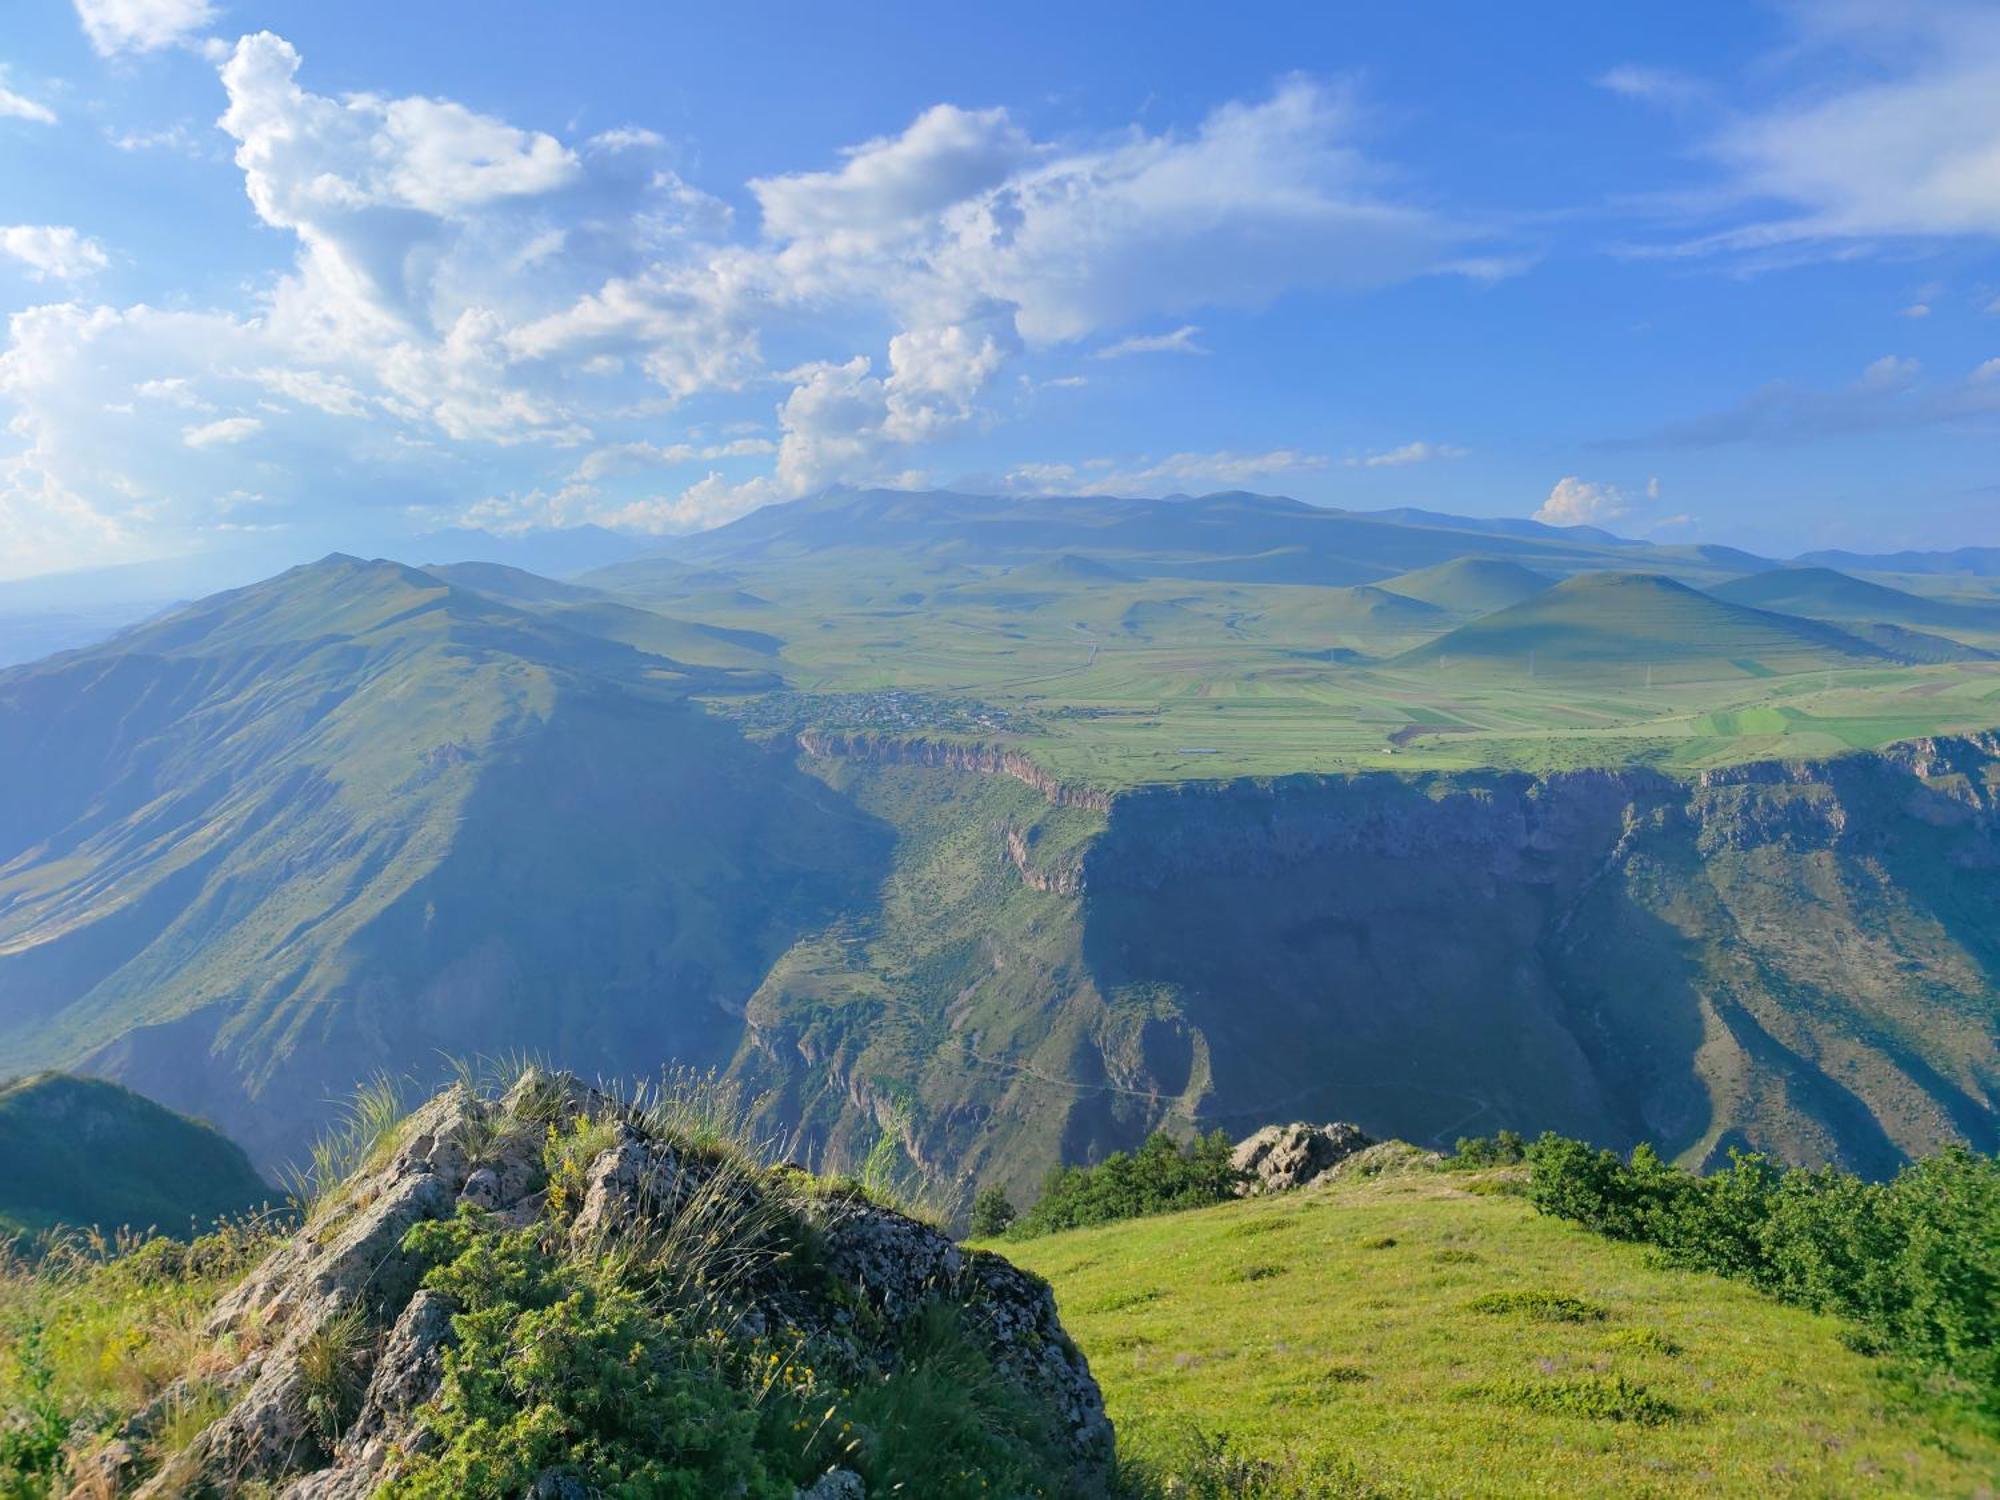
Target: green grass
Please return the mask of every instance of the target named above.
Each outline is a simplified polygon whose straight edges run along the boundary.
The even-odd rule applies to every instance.
[[[785,642],[765,663],[805,695],[900,693],[987,703],[1029,726],[996,734],[886,715],[877,729],[1007,742],[1067,781],[1116,789],[1153,782],[1310,772],[1508,768],[1541,771],[1642,763],[1682,771],[1777,756],[1814,757],[2000,724],[2000,662],[1906,665],[1832,647],[1833,627],[1763,614],[1668,587],[1636,590],[1647,609],[1626,608],[1620,590],[1559,589],[1473,622],[1447,608],[1425,609],[1383,589],[1176,579],[1079,579],[1039,571],[1031,589],[1006,590],[1010,572],[871,555],[870,561],[836,569],[804,558],[742,566],[738,574],[754,605],[696,595],[644,600],[652,608],[719,626],[753,627]],[[921,599],[885,614],[887,600]]]
[[[1422,1174],[1140,1220],[1004,1245],[1012,1259],[1052,1281],[1066,1326],[1092,1361],[1127,1457],[1187,1473],[1192,1494],[1538,1496],[1990,1496],[2000,1438],[1845,1344],[1841,1324],[1775,1304],[1739,1284],[1652,1266],[1644,1253],[1539,1216],[1515,1195],[1466,1191],[1492,1179],[1481,1174]],[[1214,1476],[1249,1475],[1235,1491]]]
[[[214,1299],[277,1241],[267,1226],[246,1222],[227,1226],[189,1244],[158,1238],[71,1236],[46,1245],[33,1263],[0,1255],[0,1495],[26,1499],[43,1495],[48,1463],[59,1447],[87,1448],[91,1433],[103,1431],[184,1381],[182,1395],[163,1410],[161,1423],[139,1443],[141,1459],[149,1465],[163,1461],[218,1412],[220,1399],[207,1381],[234,1366],[248,1350],[239,1336],[211,1337],[204,1328]],[[55,1444],[43,1455],[10,1451],[9,1437],[32,1433],[44,1427]]]

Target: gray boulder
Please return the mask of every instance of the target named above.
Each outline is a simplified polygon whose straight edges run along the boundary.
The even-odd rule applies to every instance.
[[[1308,1185],[1352,1155],[1377,1144],[1355,1125],[1339,1122],[1320,1125],[1301,1123],[1266,1126],[1240,1143],[1232,1154],[1232,1165],[1249,1176],[1237,1191],[1246,1196],[1296,1189]]]

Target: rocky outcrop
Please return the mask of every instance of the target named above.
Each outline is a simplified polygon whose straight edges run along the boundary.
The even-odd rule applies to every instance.
[[[1047,1285],[996,1256],[963,1249],[937,1230],[850,1194],[785,1187],[789,1181],[711,1145],[693,1147],[571,1078],[529,1072],[501,1099],[485,1099],[457,1085],[412,1114],[302,1226],[217,1305],[206,1329],[219,1345],[244,1351],[239,1364],[213,1384],[234,1394],[227,1410],[137,1492],[158,1497],[261,1485],[289,1500],[362,1500],[430,1444],[421,1411],[439,1389],[456,1335],[453,1302],[421,1284],[426,1268],[405,1240],[414,1224],[474,1209],[499,1228],[545,1222],[579,1256],[648,1253],[667,1266],[679,1246],[735,1236],[708,1291],[729,1298],[743,1330],[803,1340],[857,1370],[892,1371],[911,1323],[940,1298],[954,1303],[996,1371],[1056,1418],[1079,1495],[1101,1490],[1112,1461],[1112,1432],[1086,1361],[1062,1329]],[[543,1143],[578,1118],[606,1140],[565,1188],[564,1211],[550,1207]],[[802,1230],[816,1243],[813,1275],[797,1278],[777,1242]],[[545,1474],[533,1493],[585,1495],[587,1478],[565,1470]],[[856,1476],[835,1470],[806,1493],[848,1497],[861,1494]],[[337,1383],[359,1392],[358,1400],[336,1401],[328,1392]]]
[[[1010,825],[1003,830],[1003,840],[1009,861],[1023,882],[1031,888],[1047,893],[1068,896],[1080,895],[1084,887],[1083,860],[1074,854],[1054,860],[1044,860],[1037,857],[1038,826],[1021,828]]]
[[[1304,1188],[1350,1156],[1377,1144],[1358,1127],[1349,1123],[1310,1124],[1267,1125],[1238,1144],[1231,1158],[1234,1169],[1247,1175],[1237,1191],[1246,1196]]]
[[[982,742],[852,731],[808,730],[800,732],[797,745],[808,755],[821,758],[851,758],[883,764],[932,766],[982,774],[1004,775],[1031,786],[1053,805],[1108,812],[1114,796],[1106,790],[1063,781],[1020,751]]]

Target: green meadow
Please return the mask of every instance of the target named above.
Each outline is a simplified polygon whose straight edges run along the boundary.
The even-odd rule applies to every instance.
[[[1065,1325],[1091,1360],[1126,1456],[1181,1479],[1182,1493],[1287,1496],[1990,1496],[2000,1465],[2000,1435],[1881,1359],[1856,1352],[1839,1322],[1779,1305],[1736,1282],[1653,1266],[1645,1252],[1540,1216],[1499,1175],[1418,1174],[1351,1183],[999,1245],[999,1249],[1052,1282]]]
[[[1746,608],[1674,596],[1642,632],[1629,627],[1630,600],[1585,594],[1557,617],[1498,626],[1538,607],[1533,600],[1484,617],[1379,588],[1084,577],[1050,568],[890,567],[831,570],[796,564],[735,575],[741,587],[671,591],[646,604],[711,626],[755,630],[784,642],[766,663],[789,683],[800,722],[825,718],[823,699],[841,698],[842,727],[994,740],[891,695],[976,700],[1009,720],[1004,738],[1065,779],[1107,786],[1229,775],[1510,767],[1536,771],[1634,763],[1678,771],[1771,757],[1812,757],[2000,724],[2000,661],[1980,659],[1910,664],[1827,645],[1840,631],[1801,619],[1773,630]],[[2000,634],[1965,633],[1975,653]]]

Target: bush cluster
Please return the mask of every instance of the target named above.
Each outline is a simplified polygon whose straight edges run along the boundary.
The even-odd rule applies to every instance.
[[[1528,1144],[1519,1133],[1503,1129],[1492,1137],[1462,1137],[1457,1140],[1454,1153],[1445,1159],[1443,1169],[1468,1171],[1521,1164],[1526,1159]]]
[[[1918,1161],[1886,1183],[1872,1183],[1836,1169],[1782,1168],[1761,1155],[1733,1153],[1730,1169],[1703,1177],[1666,1164],[1650,1147],[1640,1146],[1627,1158],[1548,1133],[1529,1149],[1531,1199],[1541,1211],[1578,1222],[1608,1236],[1655,1246],[1668,1262],[1745,1280],[1781,1301],[1845,1317],[1858,1325],[1868,1344],[1965,1382],[1989,1411],[2000,1416],[2000,1159],[1956,1146]]]
[[[1155,1132],[1135,1153],[1115,1152],[1093,1167],[1056,1167],[1046,1177],[1040,1198],[1016,1223],[1011,1233],[1024,1237],[1152,1214],[1204,1206],[1229,1199],[1245,1177],[1231,1163],[1233,1145],[1225,1132],[1218,1130],[1182,1145],[1163,1132]]]

